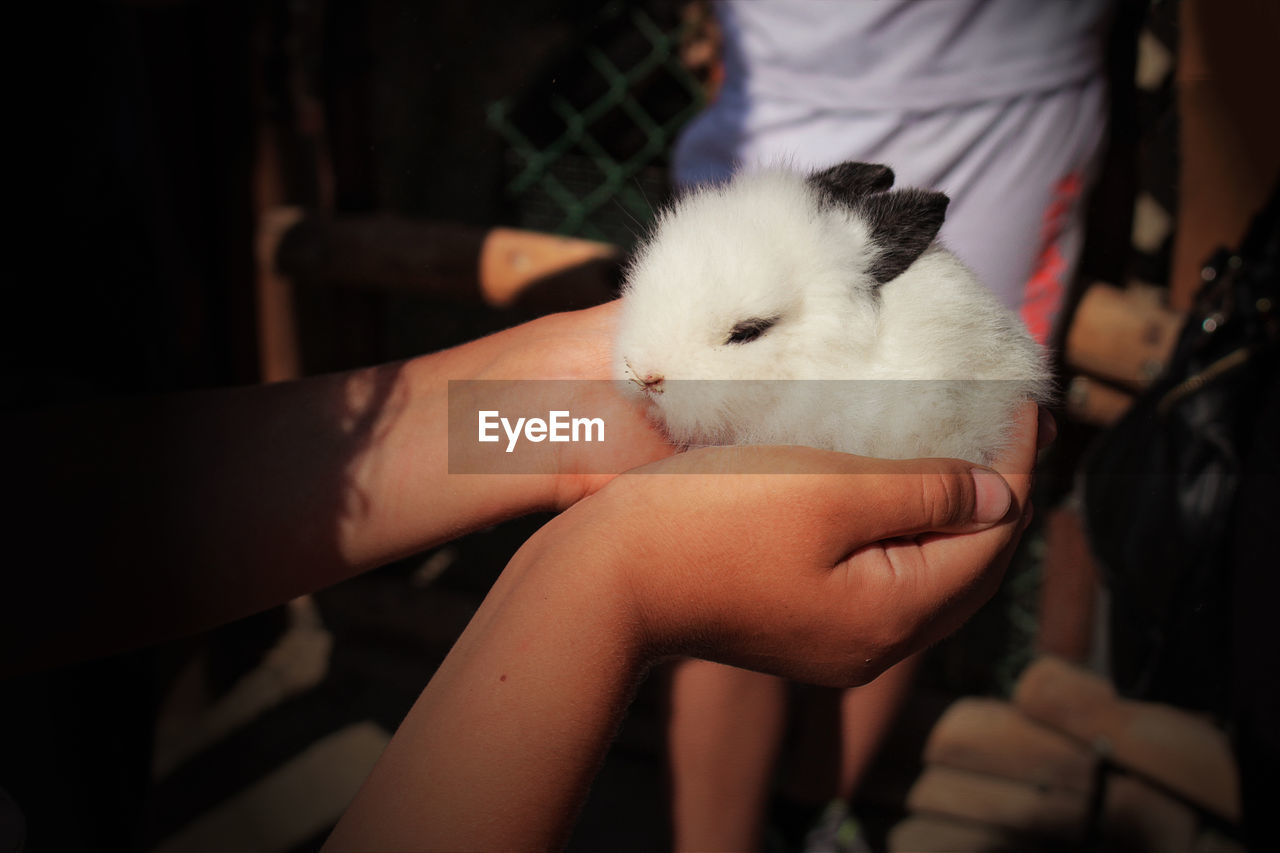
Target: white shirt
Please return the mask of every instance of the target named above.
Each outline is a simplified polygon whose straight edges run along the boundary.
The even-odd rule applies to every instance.
[[[940,238],[1014,310],[1028,309],[1029,301],[1050,299],[1052,314],[1072,273],[1082,239],[1081,198],[1092,176],[1104,133],[1106,103],[1102,52],[1109,11],[1109,0],[750,0],[722,2],[716,4],[724,36],[725,82],[715,101],[687,127],[676,147],[673,173],[681,185],[726,178],[736,169],[782,164],[818,169],[844,160],[884,163],[894,168],[899,186],[926,186],[947,192],[953,200]],[[1029,288],[1051,250],[1058,256],[1048,295]]]

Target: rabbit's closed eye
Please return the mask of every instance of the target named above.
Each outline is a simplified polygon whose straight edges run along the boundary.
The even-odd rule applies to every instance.
[[[763,335],[779,321],[781,317],[772,317],[770,318],[753,318],[739,322],[732,328],[725,342],[727,344],[744,344],[755,340]]]

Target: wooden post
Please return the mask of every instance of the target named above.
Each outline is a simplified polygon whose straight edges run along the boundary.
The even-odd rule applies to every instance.
[[[301,220],[283,235],[276,257],[277,269],[301,286],[319,284],[418,293],[462,304],[484,304],[496,308],[521,307],[555,310],[598,304],[615,296],[621,252],[609,244],[513,229],[488,229],[455,223],[411,220],[392,216],[311,217]]]

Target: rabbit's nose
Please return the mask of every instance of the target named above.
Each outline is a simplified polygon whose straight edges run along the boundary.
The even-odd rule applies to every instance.
[[[664,380],[664,378],[661,374],[653,373],[646,373],[642,379],[644,390],[649,391],[661,391]]]

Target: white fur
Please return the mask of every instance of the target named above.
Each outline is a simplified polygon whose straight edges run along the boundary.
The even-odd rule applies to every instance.
[[[615,355],[615,374],[639,394],[639,378],[652,374],[663,376],[662,392],[649,395],[673,442],[686,445],[737,443],[799,444],[887,458],[949,456],[987,463],[1003,447],[1013,408],[1023,399],[1043,399],[1049,384],[1042,353],[1023,327],[955,257],[935,243],[902,274],[877,288],[866,271],[877,252],[867,224],[846,208],[822,204],[803,174],[778,170],[739,176],[727,185],[694,191],[661,216],[651,239],[638,253],[628,272]],[[752,317],[783,318],[758,339],[737,345],[724,342],[735,324]]]

